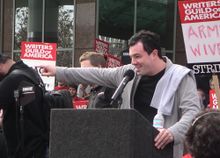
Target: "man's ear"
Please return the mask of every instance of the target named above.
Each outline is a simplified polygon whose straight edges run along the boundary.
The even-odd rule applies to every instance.
[[[153,58],[158,57],[158,50],[156,49],[154,49],[151,54]]]

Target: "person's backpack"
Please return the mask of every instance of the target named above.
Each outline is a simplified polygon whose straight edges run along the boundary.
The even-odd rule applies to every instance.
[[[26,72],[20,69],[16,69],[12,71],[11,74],[17,74],[22,75],[29,79],[33,84],[41,89],[43,94],[43,101],[45,105],[45,106],[49,108],[49,110],[53,108],[72,108],[72,102],[69,102],[70,98],[69,99],[70,95],[66,94],[70,92],[66,91],[65,93],[61,91],[50,91],[52,92],[46,91],[45,86],[40,76],[35,72],[35,77],[32,76]],[[36,70],[32,70],[34,71]]]

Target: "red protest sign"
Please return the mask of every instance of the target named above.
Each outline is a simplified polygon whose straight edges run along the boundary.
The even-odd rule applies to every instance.
[[[87,100],[76,100],[78,101],[73,101],[73,108],[76,109],[87,109],[89,101]]]
[[[217,96],[214,89],[211,89],[209,92],[209,100],[210,98],[209,108],[214,109],[218,109],[218,105]]]
[[[194,70],[196,75],[197,74],[220,73],[220,66],[219,62],[220,54],[220,44],[219,40],[220,38],[220,29],[219,25],[220,21],[220,0],[195,0],[193,1],[178,1],[178,4],[183,34],[186,53],[188,65]]]
[[[116,67],[121,66],[121,60],[118,58],[110,54],[106,54],[107,62],[107,67]]]
[[[106,54],[109,52],[109,43],[98,39],[95,39],[95,50],[97,53]]]
[[[23,59],[27,59],[44,60],[51,60],[56,61],[56,43],[50,43],[34,42],[22,42],[21,47],[21,52],[22,50],[21,57]]]
[[[220,1],[218,0],[210,0],[206,1],[202,0],[199,0],[195,1],[179,1],[178,4],[180,13],[180,17],[181,23],[194,23],[208,21],[213,21],[220,20],[220,8],[219,10],[220,5]]]
[[[56,64],[56,43],[51,43],[33,42],[29,42],[23,41],[21,44],[21,58],[23,61],[25,63],[36,70],[39,70],[39,66],[42,65],[51,65],[55,66]],[[47,91],[48,90],[52,90],[54,89],[55,81],[55,77],[51,76],[50,77],[44,76],[41,75],[39,71],[38,72],[42,79],[45,85]]]

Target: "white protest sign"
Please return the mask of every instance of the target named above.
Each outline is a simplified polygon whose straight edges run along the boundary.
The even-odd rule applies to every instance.
[[[21,47],[21,58],[25,64],[26,63],[29,66],[35,69],[40,75],[45,85],[46,89],[47,90],[49,91],[54,89],[55,83],[55,77],[51,77],[43,76],[39,73],[39,66],[42,65],[56,65],[56,43],[51,43],[33,42],[22,42]]]
[[[200,0],[202,1],[180,1],[178,2],[183,33],[186,52],[187,58],[187,63],[192,63],[219,62],[220,58],[220,0],[214,0],[208,1]]]

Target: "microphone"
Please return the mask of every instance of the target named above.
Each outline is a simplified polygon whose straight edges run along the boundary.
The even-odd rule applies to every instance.
[[[111,98],[111,102],[110,105],[113,105],[117,100],[122,93],[124,89],[128,82],[132,80],[134,76],[134,71],[130,69],[128,70],[124,73],[124,74],[123,78],[118,87],[115,91]]]

